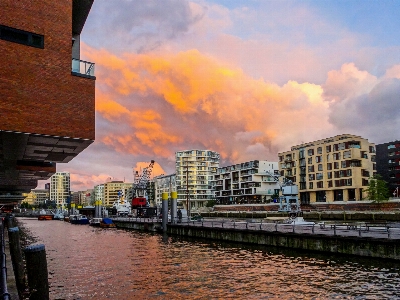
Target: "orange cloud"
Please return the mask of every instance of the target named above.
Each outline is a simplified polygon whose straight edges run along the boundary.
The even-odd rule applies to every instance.
[[[91,61],[97,61],[97,112],[112,125],[108,132],[104,132],[101,138],[103,142],[121,152],[167,158],[172,157],[177,150],[199,148],[218,151],[222,158],[237,162],[250,159],[270,158],[275,159],[277,150],[288,144],[299,143],[292,137],[297,134],[297,139],[310,140],[303,136],[312,131],[321,132],[331,129],[328,120],[328,105],[322,99],[322,89],[319,85],[290,81],[282,86],[259,79],[253,79],[238,68],[233,68],[195,50],[171,54],[125,54],[119,57],[101,50],[90,49],[87,54]],[[234,138],[241,132],[249,134],[245,140]],[[256,149],[266,151],[254,158]],[[284,135],[290,128],[291,136]]]

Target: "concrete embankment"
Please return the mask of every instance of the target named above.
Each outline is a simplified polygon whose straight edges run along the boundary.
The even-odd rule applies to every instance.
[[[171,235],[175,235],[232,242],[253,244],[280,247],[339,254],[355,255],[367,257],[382,258],[400,260],[400,244],[399,240],[369,238],[357,238],[351,237],[304,234],[274,232],[247,230],[241,230],[225,228],[212,228],[191,226],[173,225],[169,224],[166,232]]]
[[[167,235],[176,235],[188,237],[222,241],[228,242],[254,244],[261,245],[299,249],[306,251],[312,251],[339,254],[354,255],[367,257],[382,258],[400,260],[400,239],[345,236],[308,233],[283,232],[267,230],[257,230],[233,228],[228,226],[218,227],[214,227],[207,225],[185,224],[167,224]],[[161,232],[161,223],[148,220],[113,220],[118,228],[130,229],[154,232]]]

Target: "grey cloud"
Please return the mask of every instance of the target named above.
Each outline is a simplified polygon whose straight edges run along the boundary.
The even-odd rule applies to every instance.
[[[89,15],[83,34],[84,36],[83,40],[95,47],[117,48],[121,51],[130,51],[143,52],[151,50],[160,46],[165,40],[173,39],[189,30],[191,25],[200,20],[204,14],[194,15],[187,0],[165,0],[161,1],[155,0],[138,1],[122,0],[96,0]]]
[[[344,132],[354,132],[377,143],[386,142],[393,139],[399,139],[400,109],[400,79],[387,79],[380,82],[368,93],[355,98],[351,98],[341,102],[332,103],[329,121]]]

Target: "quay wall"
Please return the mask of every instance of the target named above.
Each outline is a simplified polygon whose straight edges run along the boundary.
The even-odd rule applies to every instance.
[[[167,233],[171,235],[177,235],[189,237],[241,243],[253,244],[298,249],[306,251],[313,251],[349,255],[355,255],[367,257],[392,259],[396,260],[400,260],[400,243],[398,240],[384,239],[346,237],[318,235],[260,231],[231,229],[227,228],[215,228],[191,226],[187,226],[168,224]]]
[[[156,232],[160,231],[162,229],[161,224],[161,222],[145,222],[129,220],[120,220],[115,219],[112,221],[116,224],[117,228],[120,228],[138,230],[145,231]]]
[[[309,220],[355,221],[372,221],[385,220],[389,222],[400,222],[400,211],[303,211],[304,219]],[[222,211],[204,212],[200,213],[203,217],[216,218],[248,219],[262,219],[270,217],[288,217],[287,213],[275,211],[248,211],[244,210],[240,211]]]

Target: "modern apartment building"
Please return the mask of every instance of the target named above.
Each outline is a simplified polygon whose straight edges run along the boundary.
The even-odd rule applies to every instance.
[[[105,183],[104,184],[104,195],[103,197],[104,201],[102,205],[107,207],[111,207],[113,204],[118,198],[118,192],[122,190],[123,190],[125,195],[127,194],[127,190],[133,186],[133,183],[126,183],[122,181],[113,181]]]
[[[50,196],[49,189],[36,189],[31,191],[32,195],[33,194],[34,201],[33,205],[40,205],[45,204],[46,201],[50,200]]]
[[[70,200],[70,174],[67,172],[58,172],[51,176],[50,181],[50,200],[55,202],[57,206],[65,206],[67,205],[69,200]]]
[[[0,5],[0,55],[2,63],[0,70],[0,204],[9,203],[17,203],[23,199],[22,193],[28,193],[37,186],[37,180],[48,180],[56,171],[56,163],[68,163],[95,140],[95,87],[94,64],[80,60],[80,35],[94,0],[49,1],[29,0],[1,0]]]
[[[396,197],[400,197],[400,141],[395,141],[376,145],[376,153],[377,173],[381,175],[386,182],[388,182],[388,186],[390,191],[391,196]]]
[[[321,202],[362,200],[366,197],[365,190],[368,185],[368,178],[376,173],[375,156],[375,145],[362,137],[348,134],[344,134],[291,147],[290,151],[279,153],[279,168],[281,175],[291,180],[298,185],[299,191],[299,197],[302,204],[313,202]]]
[[[176,180],[178,199],[177,198],[178,205],[183,205],[184,208],[192,211],[204,206],[208,200],[214,199],[214,195],[212,183],[219,164],[220,157],[219,153],[208,150],[188,150],[176,152]]]
[[[162,175],[154,177],[152,181],[154,182],[154,197],[155,201],[154,206],[161,207],[162,205],[162,192],[166,192],[170,194],[172,191],[176,191],[176,174],[172,174],[168,175]]]
[[[254,160],[225,167],[218,168],[214,178],[215,197],[219,205],[224,204],[253,204],[266,203],[271,201],[271,197],[275,194],[279,195],[280,186],[276,180],[269,175],[279,175],[279,170],[278,163],[274,162]]]
[[[104,204],[104,184],[99,184],[94,187],[94,201],[101,201],[102,205]]]

